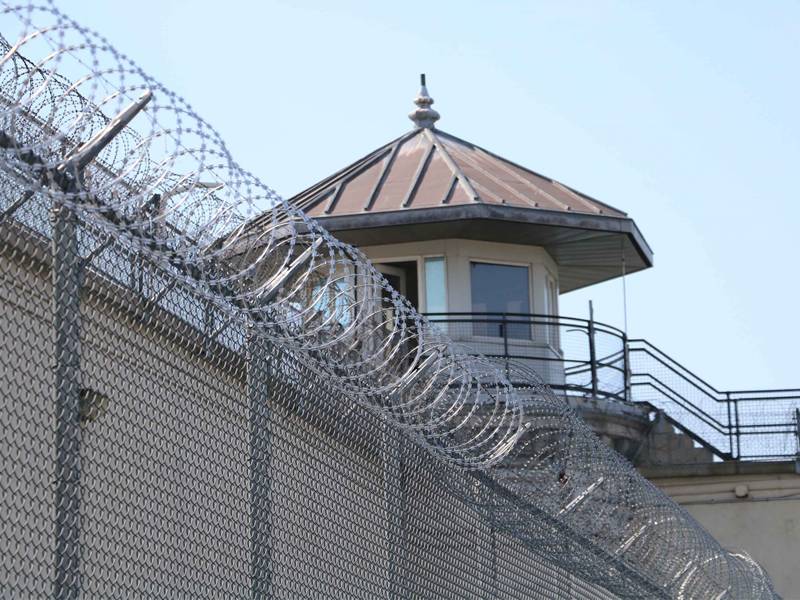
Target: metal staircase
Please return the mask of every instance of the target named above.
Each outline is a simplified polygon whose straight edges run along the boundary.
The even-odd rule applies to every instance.
[[[722,460],[787,460],[800,456],[800,389],[719,390],[645,339],[628,339],[624,331],[596,321],[562,316],[503,313],[438,313],[427,315],[430,321],[438,324],[454,339],[482,354],[506,362],[519,361],[536,370],[554,390],[572,398],[592,398],[653,407],[678,434]],[[684,441],[675,441],[676,449],[690,450]]]

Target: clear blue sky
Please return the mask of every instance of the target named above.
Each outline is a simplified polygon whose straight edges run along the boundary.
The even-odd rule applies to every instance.
[[[90,0],[62,0],[58,5],[82,23],[103,33],[122,51],[187,99],[220,131],[239,162],[285,196],[291,195],[407,130],[419,72],[425,72],[444,129],[629,212],[655,251],[655,268],[628,278],[629,334],[649,339],[719,388],[800,387],[798,297],[800,209],[796,183],[800,167],[800,87],[797,62],[800,55],[800,2],[398,2],[298,1],[226,2],[143,0],[127,4]],[[594,298],[597,319],[620,325],[623,318],[619,280],[562,296],[562,314],[586,316],[588,299]]]

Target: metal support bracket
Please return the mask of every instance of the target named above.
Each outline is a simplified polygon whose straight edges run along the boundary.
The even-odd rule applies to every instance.
[[[312,258],[313,254],[323,242],[323,238],[319,237],[287,266],[271,277],[266,283],[263,288],[263,292],[259,298],[259,301],[264,304],[271,302],[278,294],[288,280],[289,280]]]

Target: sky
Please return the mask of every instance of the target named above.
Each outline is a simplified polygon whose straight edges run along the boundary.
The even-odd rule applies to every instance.
[[[800,2],[610,2],[502,2],[215,1],[139,0],[134,4],[92,0],[61,0],[57,6],[81,23],[103,34],[120,50],[186,99],[220,132],[237,161],[287,198],[410,129],[407,117],[423,71],[442,118],[436,126],[628,212],[655,252],[655,268],[627,277],[628,335],[645,338],[721,390],[800,387],[798,298],[800,207],[795,182],[800,171],[800,79],[796,75],[800,48]],[[561,297],[561,314],[585,318],[592,298],[597,320],[620,326],[624,324],[622,286],[619,279]]]

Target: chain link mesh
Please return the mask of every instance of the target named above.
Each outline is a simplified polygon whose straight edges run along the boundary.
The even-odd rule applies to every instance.
[[[727,552],[688,515],[597,439],[583,422],[527,367],[470,355],[414,311],[356,250],[339,242],[235,163],[217,134],[181,99],[152,79],[100,37],[70,20],[54,6],[4,6],[2,34],[9,36],[0,70],[0,310],[1,415],[0,538],[0,593],[13,597],[144,596],[148,597],[445,598],[774,597],[769,578],[749,556]],[[269,209],[255,219],[259,203]]]

